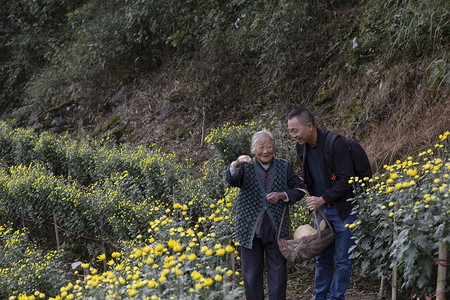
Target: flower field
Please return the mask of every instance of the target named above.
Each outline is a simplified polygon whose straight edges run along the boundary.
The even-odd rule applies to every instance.
[[[417,158],[409,157],[390,166],[385,166],[385,173],[366,182],[361,179],[350,180],[357,192],[357,204],[355,208],[359,214],[359,221],[355,224],[349,224],[349,227],[354,229],[356,236],[356,245],[352,256],[360,261],[363,271],[369,271],[381,278],[391,279],[393,269],[397,269],[399,286],[412,290],[413,294],[420,295],[426,293],[430,295],[435,295],[435,286],[437,269],[438,265],[443,266],[447,264],[438,260],[439,243],[448,244],[450,241],[450,214],[449,181],[450,168],[449,139],[450,131],[439,137],[439,143],[435,144],[434,148],[419,154]],[[447,274],[447,283],[450,278],[450,274]]]
[[[236,190],[230,190],[224,199],[219,200],[216,205],[211,204],[214,213],[206,217],[200,217],[197,224],[191,227],[186,205],[175,203],[172,208],[165,208],[161,214],[157,205],[151,208],[159,217],[149,222],[147,231],[136,236],[133,240],[121,242],[117,250],[107,254],[103,253],[97,256],[97,262],[106,261],[108,266],[108,271],[103,272],[94,261],[79,264],[80,273],[75,278],[60,287],[51,299],[111,299],[115,298],[160,299],[224,299],[223,294],[225,288],[229,290],[225,299],[236,299],[242,291],[240,287],[230,288],[240,284],[230,279],[237,279],[239,273],[231,268],[231,260],[237,252],[230,235],[230,219],[228,209],[235,194]],[[30,299],[50,292],[38,285],[27,291],[21,290],[16,296],[20,299]],[[28,270],[28,264],[24,264],[24,269]],[[45,272],[42,268],[38,273]],[[7,270],[6,275],[12,276]],[[19,283],[15,288],[21,288]]]
[[[29,129],[12,129],[5,123],[0,124],[0,154],[2,158],[0,173],[0,214],[6,234],[2,236],[3,254],[6,259],[1,261],[0,298],[23,299],[43,298],[47,299],[76,298],[108,299],[112,298],[187,299],[225,299],[236,299],[243,291],[240,283],[238,248],[232,239],[234,204],[238,190],[225,188],[218,166],[207,161],[198,172],[188,162],[179,163],[174,154],[165,154],[154,148],[118,146],[109,140],[97,141],[75,141],[46,132],[38,136]],[[300,207],[291,220],[293,225],[309,221],[309,215]],[[211,134],[248,135],[248,127],[232,127],[232,129]],[[30,267],[30,261],[41,262],[41,257],[49,257],[46,267]],[[30,231],[37,232],[39,237],[33,240]],[[15,258],[16,251],[24,254]],[[43,247],[36,247],[37,240]],[[31,280],[30,272],[35,274]]]
[[[28,129],[12,129],[5,123],[0,123],[0,218],[1,222],[0,233],[0,299],[238,299],[243,292],[239,260],[239,246],[232,240],[234,207],[238,189],[225,187],[221,173],[224,167],[237,155],[230,153],[238,142],[242,153],[249,153],[251,133],[262,128],[261,124],[252,123],[245,126],[225,126],[210,133],[206,140],[217,156],[216,162],[207,162],[198,170],[187,161],[179,163],[175,154],[166,154],[153,147],[133,147],[115,144],[112,140],[94,141],[75,141],[65,136],[59,137],[47,132],[37,135]],[[353,183],[358,191],[360,218],[357,224],[349,224],[355,231],[358,242],[353,255],[364,269],[387,279],[394,264],[398,266],[403,286],[434,289],[437,243],[443,240],[448,244],[449,220],[448,176],[450,167],[448,151],[448,133],[445,133],[434,150],[420,155],[417,163],[411,158],[386,168],[386,173],[371,180],[369,188],[355,178]],[[279,121],[274,120],[269,127],[280,139],[278,157],[293,159]],[[292,228],[311,221],[306,209],[299,202],[291,212]]]

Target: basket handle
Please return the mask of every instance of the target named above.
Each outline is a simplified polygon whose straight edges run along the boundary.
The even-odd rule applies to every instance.
[[[326,222],[329,228],[333,228],[332,227],[328,220],[320,209],[319,207],[318,209],[317,209],[323,218]],[[314,211],[317,226],[319,233],[319,237],[320,235],[320,227],[317,219],[316,212]]]
[[[288,210],[288,215],[289,213],[289,207],[286,203],[284,206],[284,207],[281,220],[280,223],[277,236],[277,240],[279,240],[281,232],[281,229],[284,221],[286,210]],[[305,193],[305,195],[309,196],[309,194],[307,190],[299,188],[294,188],[294,189]]]
[[[281,232],[282,224],[283,224],[286,211],[287,209],[289,214],[289,208],[287,204],[285,204],[283,211],[282,216],[279,227],[277,236],[277,240],[279,240]],[[317,217],[316,212],[316,210],[313,211],[313,213],[315,218],[316,226],[317,224],[317,229],[319,234],[319,238],[321,238],[321,232]],[[317,209],[323,218],[326,222],[330,229],[332,227],[328,220],[320,209],[319,207],[318,209]],[[310,195],[308,191],[304,189],[298,188],[294,188],[294,189],[305,193],[305,194],[308,198]]]
[[[332,227],[328,220],[320,209],[319,207],[317,210],[326,222],[329,228],[333,228]],[[320,229],[319,224],[317,219],[316,210],[313,211],[317,227],[317,228],[319,231],[319,237],[320,235]],[[304,189],[299,188],[295,188],[296,190],[304,192],[307,197],[311,196],[310,195],[308,191]]]
[[[281,230],[285,215],[286,209],[289,210],[289,208],[287,204],[285,204],[284,207],[281,220],[280,223],[277,236],[277,240],[281,239],[280,238]]]

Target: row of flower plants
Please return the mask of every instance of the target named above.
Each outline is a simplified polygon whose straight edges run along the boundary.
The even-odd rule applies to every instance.
[[[402,288],[411,290],[412,295],[421,296],[425,294],[429,296],[435,295],[435,287],[438,265],[445,266],[447,262],[439,261],[439,243],[450,244],[450,217],[449,178],[450,170],[449,139],[450,131],[439,136],[439,141],[433,148],[419,154],[415,158],[411,156],[392,165],[384,166],[385,172],[369,180],[358,178],[351,180],[357,194],[355,211],[359,216],[357,223],[348,225],[355,231],[356,241],[352,256],[361,263],[363,272],[370,272],[378,277],[392,280],[392,269],[397,269],[399,284]],[[447,282],[450,282],[450,272],[447,272]]]
[[[108,137],[99,141],[90,138],[80,141],[73,140],[66,136],[58,136],[50,132],[36,133],[30,129],[19,128],[13,129],[5,122],[0,122],[0,158],[4,167],[8,167],[22,165],[27,166],[31,164],[43,164],[49,172],[58,177],[62,177],[76,182],[84,186],[90,186],[127,171],[130,178],[136,179],[136,182],[130,182],[134,187],[135,196],[141,198],[150,195],[163,199],[170,195],[175,184],[183,170],[183,166],[176,164],[173,153],[165,154],[155,147],[131,147],[127,145],[118,145]]]
[[[75,141],[46,132],[39,135],[23,128],[13,129],[1,122],[0,133],[2,164],[0,171],[0,216],[3,223],[9,220],[12,224],[6,231],[25,238],[27,230],[15,231],[19,225],[26,225],[34,234],[38,232],[42,250],[29,251],[28,242],[14,243],[5,240],[4,257],[10,257],[0,263],[2,274],[0,296],[30,299],[34,297],[53,298],[69,294],[69,299],[73,297],[111,298],[115,293],[117,297],[131,297],[136,290],[136,295],[152,295],[147,289],[137,289],[135,284],[152,289],[154,297],[179,299],[189,297],[202,299],[211,298],[223,299],[224,289],[229,298],[237,298],[242,291],[237,281],[240,260],[229,257],[237,255],[232,251],[223,252],[219,246],[229,250],[235,246],[231,237],[233,212],[237,189],[226,190],[221,175],[224,165],[217,168],[215,164],[206,162],[199,170],[195,170],[188,162],[180,163],[173,154],[165,154],[154,148],[119,146],[110,141]],[[86,279],[102,280],[99,269],[106,270],[101,262],[95,261],[95,257],[105,258],[113,253],[120,253],[120,261],[126,272],[142,267],[141,262],[135,262],[133,254],[139,242],[148,265],[148,255],[152,255],[155,262],[149,270],[144,267],[138,273],[143,275],[135,282],[126,276],[118,276],[114,284],[126,282],[111,293],[88,285]],[[43,249],[55,246],[55,238],[48,225],[55,226],[62,236],[62,246],[66,254],[60,254],[44,268],[39,267],[40,260],[34,257],[46,255]],[[176,247],[178,255],[175,273],[164,274],[167,279],[163,285],[162,269],[158,269],[171,251],[172,240],[183,248]],[[233,132],[246,137],[263,128],[261,124],[253,123],[248,127],[231,126],[223,132]],[[294,213],[291,220],[293,228],[300,223],[309,222],[309,216],[300,205],[298,212]],[[79,274],[74,275],[67,261],[75,262],[74,256],[90,263],[88,275],[80,270],[86,263],[80,265],[74,264]],[[76,293],[61,293],[57,285],[65,282],[78,288]],[[218,154],[216,138],[223,131],[215,131],[206,139]],[[164,246],[164,255],[155,255],[149,250],[159,244]],[[121,269],[108,259],[107,267],[112,273]],[[242,153],[248,153],[250,149],[250,137],[246,142]],[[24,252],[23,259],[13,260],[15,252]],[[156,222],[165,226],[156,226],[151,235],[148,230]],[[31,271],[28,264],[35,260],[36,271]],[[38,270],[45,270],[46,274],[52,275],[41,276]],[[85,255],[76,254],[81,249],[89,254]],[[35,273],[34,280],[29,280],[31,273]],[[154,289],[153,282],[158,282],[158,288]],[[81,280],[77,286],[74,276]],[[79,287],[89,287],[79,292]],[[186,260],[183,253],[192,259]],[[175,285],[172,279],[179,279]],[[106,286],[104,281],[99,287]],[[231,271],[231,260],[234,266]]]
[[[64,136],[59,137],[47,132],[38,135],[31,130],[20,128],[12,130],[6,123],[0,123],[0,146],[2,167],[0,171],[0,181],[1,211],[3,217],[12,220],[19,217],[32,220],[34,226],[42,226],[55,221],[64,228],[82,235],[99,235],[101,231],[112,234],[114,239],[128,239],[135,236],[146,227],[153,212],[149,210],[147,203],[157,201],[167,205],[173,202],[174,195],[200,203],[201,197],[223,197],[223,184],[216,178],[207,164],[201,171],[205,173],[201,180],[202,184],[195,184],[199,179],[192,176],[192,170],[176,161],[175,155],[162,153],[157,149],[144,147],[133,148],[126,146],[118,146],[110,141],[74,141]],[[188,189],[182,184],[186,182],[191,182]]]

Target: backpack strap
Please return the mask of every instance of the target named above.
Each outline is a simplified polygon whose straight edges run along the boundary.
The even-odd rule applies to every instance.
[[[334,167],[332,157],[332,150],[333,144],[337,137],[341,136],[340,135],[336,133],[330,131],[325,135],[324,152],[325,164],[332,169],[334,169]]]

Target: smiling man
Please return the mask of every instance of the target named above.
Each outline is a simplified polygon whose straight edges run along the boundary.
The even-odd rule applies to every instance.
[[[335,240],[321,253],[316,257],[315,284],[315,300],[345,299],[344,295],[349,283],[352,269],[352,262],[350,258],[349,249],[353,244],[352,234],[349,228],[344,225],[356,222],[357,215],[351,215],[353,204],[348,199],[353,197],[352,186],[347,182],[354,174],[353,164],[348,146],[340,136],[333,142],[331,152],[331,163],[327,163],[324,154],[324,147],[329,131],[316,127],[313,116],[308,110],[299,108],[291,112],[288,117],[288,128],[291,136],[297,141],[296,146],[297,153],[302,160],[302,177],[311,196],[306,199],[307,206],[311,211],[320,208],[335,230]],[[319,214],[317,215],[319,223],[322,218]]]

